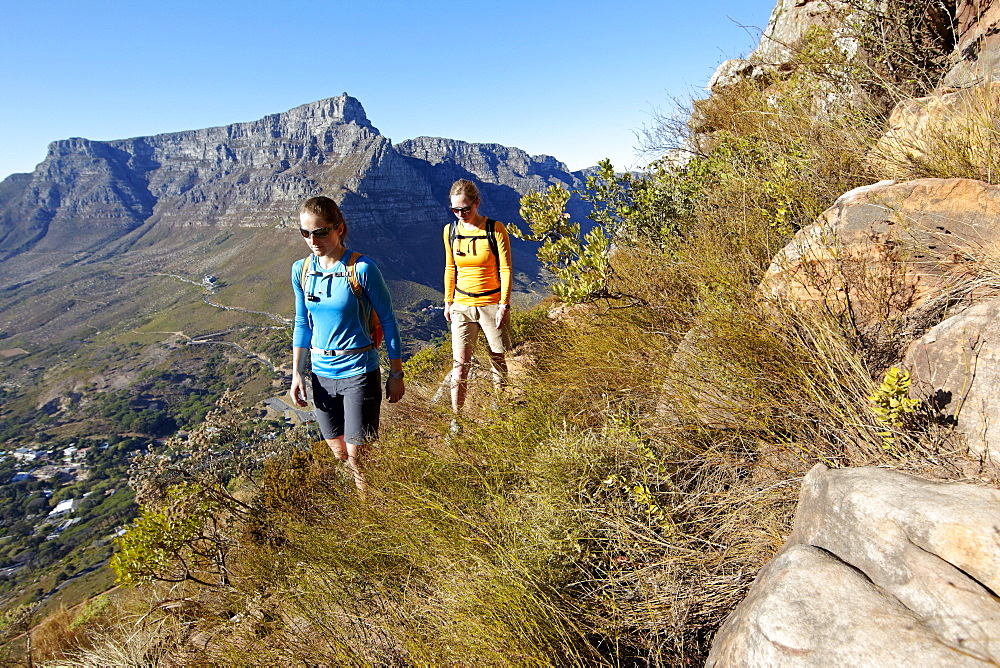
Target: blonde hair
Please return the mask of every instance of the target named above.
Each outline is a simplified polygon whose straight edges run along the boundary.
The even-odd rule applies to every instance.
[[[324,196],[319,196],[310,198],[303,202],[299,209],[299,213],[310,213],[318,218],[329,226],[334,227],[343,226],[341,238],[346,238],[347,234],[347,229],[346,222],[341,211],[335,201],[328,197]]]
[[[465,196],[473,202],[479,200],[479,193],[478,189],[474,183],[468,180],[460,179],[453,183],[450,190],[449,196]]]

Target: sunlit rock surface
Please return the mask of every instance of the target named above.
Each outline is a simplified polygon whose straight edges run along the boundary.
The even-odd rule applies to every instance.
[[[966,484],[933,482],[886,469],[870,468],[832,470],[817,464],[804,479],[793,531],[783,549],[761,570],[746,599],[733,612],[716,635],[707,666],[749,666],[914,665],[959,666],[994,665],[1000,658],[1000,601],[995,594],[1000,584],[1000,490]]]

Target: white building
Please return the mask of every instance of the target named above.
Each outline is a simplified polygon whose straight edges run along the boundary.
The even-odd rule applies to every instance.
[[[55,508],[49,513],[50,517],[56,516],[74,511],[79,506],[79,500],[73,499],[65,499],[57,504]]]
[[[27,448],[19,448],[12,453],[14,458],[20,461],[34,461],[42,457],[44,451],[38,451]]]

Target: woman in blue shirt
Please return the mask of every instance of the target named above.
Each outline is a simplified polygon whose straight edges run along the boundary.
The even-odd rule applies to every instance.
[[[312,253],[292,266],[292,282],[296,303],[293,337],[293,370],[290,396],[299,407],[307,405],[304,371],[308,352],[311,359],[314,412],[324,438],[337,458],[346,462],[354,475],[357,488],[364,493],[365,482],[359,463],[364,446],[377,437],[381,402],[379,356],[368,322],[365,304],[353,293],[346,264],[352,253],[343,245],[347,234],[347,225],[337,204],[327,196],[307,199],[299,209],[300,231]],[[370,259],[362,255],[355,262],[356,277],[381,323],[384,332],[390,366],[385,392],[390,404],[399,401],[405,392],[401,359],[401,344],[389,293],[380,271]]]

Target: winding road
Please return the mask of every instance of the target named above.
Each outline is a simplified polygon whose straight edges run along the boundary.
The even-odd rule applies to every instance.
[[[258,354],[248,350],[235,342],[211,340],[209,337],[219,336],[243,329],[285,329],[291,325],[292,320],[267,312],[227,306],[211,301],[210,297],[214,292],[214,288],[203,281],[196,281],[179,275],[166,273],[157,273],[152,275],[169,277],[201,287],[206,291],[201,300],[207,305],[227,311],[237,311],[257,315],[265,316],[281,324],[281,327],[249,327],[233,328],[210,334],[206,334],[192,337],[182,332],[170,332],[187,338],[186,345],[224,345],[232,347],[266,366],[270,371],[275,372],[275,366],[270,360]]]

